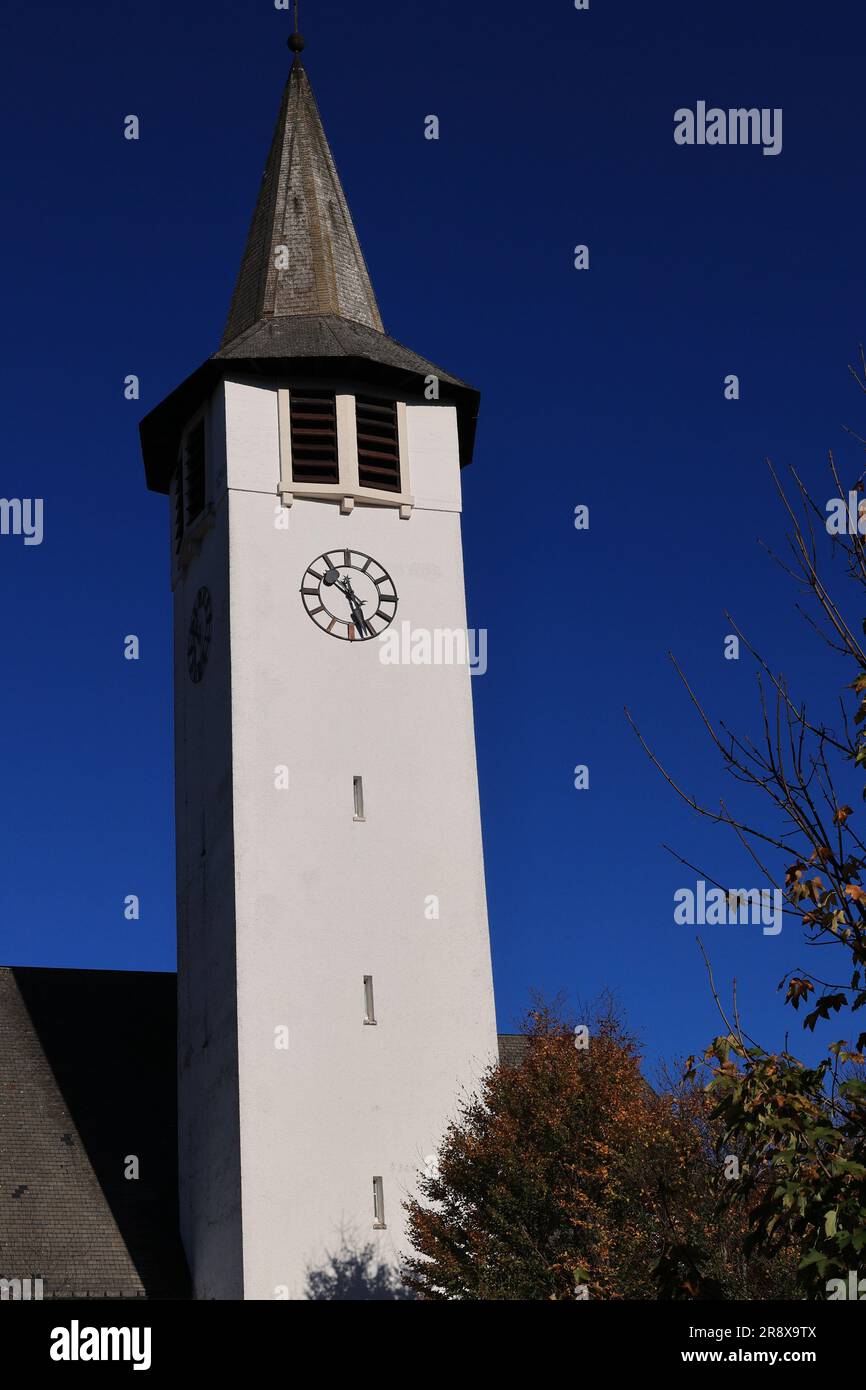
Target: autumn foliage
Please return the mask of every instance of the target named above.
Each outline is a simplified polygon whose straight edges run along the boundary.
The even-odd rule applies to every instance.
[[[423,1201],[407,1203],[410,1235],[416,1254],[402,1271],[408,1285],[425,1298],[495,1300],[655,1299],[661,1297],[782,1297],[791,1286],[791,1260],[745,1260],[741,1248],[746,1226],[738,1216],[716,1217],[722,1168],[720,1155],[713,1150],[705,1096],[697,1086],[661,1091],[649,1087],[641,1072],[638,1046],[613,1009],[606,1008],[590,1023],[588,1048],[575,1047],[574,1024],[556,1008],[540,1006],[530,1015],[524,1061],[518,1066],[495,1066],[488,1071],[477,1095],[466,1100],[440,1149],[437,1173],[422,1180]]]

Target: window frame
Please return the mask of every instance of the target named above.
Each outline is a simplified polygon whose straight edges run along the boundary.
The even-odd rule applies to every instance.
[[[376,1026],[374,991],[372,975],[363,975],[365,1015],[364,1020],[364,1026]]]
[[[382,1230],[387,1229],[384,1210],[384,1185],[382,1176],[373,1176],[373,1196],[374,1214],[373,1229]]]
[[[382,489],[360,484],[359,478],[356,400],[359,394],[337,385],[333,387],[336,408],[338,481],[334,483],[295,481],[293,472],[291,404],[292,391],[302,394],[313,389],[330,391],[331,387],[322,387],[298,384],[293,387],[277,387],[277,398],[280,469],[279,495],[283,506],[291,507],[296,497],[338,501],[341,513],[348,514],[359,504],[399,509],[400,517],[408,520],[414,507],[409,470],[406,403],[389,394],[377,395],[368,391],[361,395],[362,400],[380,400],[395,406],[397,422],[397,442],[400,472],[400,490]]]

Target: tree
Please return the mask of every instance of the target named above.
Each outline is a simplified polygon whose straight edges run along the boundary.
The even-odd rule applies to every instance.
[[[609,1004],[596,1011],[589,1024],[589,1047],[576,1047],[575,1021],[564,1018],[561,1006],[539,1004],[528,1017],[525,1058],[518,1067],[495,1065],[486,1072],[478,1094],[465,1100],[440,1149],[437,1171],[419,1180],[423,1199],[407,1203],[410,1238],[417,1254],[403,1267],[404,1281],[426,1299],[530,1300],[629,1299],[688,1296],[717,1297],[752,1296],[748,1261],[726,1258],[742,1239],[716,1240],[712,1224],[719,1168],[707,1156],[708,1129],[697,1124],[694,1116],[707,1102],[698,1087],[682,1084],[678,1095],[654,1091],[642,1076],[637,1042]],[[701,1272],[701,1285],[687,1286],[708,1241],[714,1273]],[[736,1227],[736,1217],[724,1217],[728,1238]]]
[[[724,1009],[709,977],[725,1028],[687,1075],[706,1085],[727,1143],[738,1146],[743,1180],[726,1185],[725,1203],[751,1209],[748,1249],[771,1253],[781,1244],[799,1247],[801,1284],[807,1295],[826,1298],[827,1278],[845,1276],[866,1245],[866,1086],[863,1076],[865,1032],[857,1033],[856,1013],[866,1002],[866,849],[852,804],[866,797],[861,775],[866,763],[866,652],[863,601],[866,584],[866,503],[856,501],[863,488],[862,472],[845,491],[832,453],[828,463],[835,497],[822,511],[794,469],[786,488],[768,463],[787,522],[789,562],[779,561],[808,604],[803,614],[848,671],[838,714],[814,718],[796,698],[786,677],[774,671],[731,619],[732,627],[757,664],[759,735],[741,735],[710,717],[675,661],[675,668],[733,783],[770,803],[766,821],[730,808],[724,799],[715,810],[692,798],[659,762],[626,712],[646,751],[668,782],[696,813],[732,830],[749,851],[767,881],[782,893],[786,911],[800,920],[806,947],[823,949],[832,964],[817,970],[797,967],[781,981],[790,1008],[806,1010],[802,1025],[811,1031],[837,1017],[850,1036],[830,1042],[817,1065],[805,1065],[786,1047],[775,1052],[749,1036],[735,1009]],[[861,390],[866,392],[866,358],[860,349],[860,370],[850,369]],[[827,658],[828,695],[835,706],[839,684]],[[831,586],[831,573],[843,580],[844,599]]]

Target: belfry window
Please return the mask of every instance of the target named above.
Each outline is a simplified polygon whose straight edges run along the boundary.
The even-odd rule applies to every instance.
[[[338,465],[336,403],[334,393],[307,389],[290,392],[290,408],[292,475],[295,482],[337,484],[339,478]]]
[[[357,397],[356,405],[357,445],[359,480],[361,486],[400,493],[401,480],[397,409],[395,402]]]
[[[207,485],[205,424],[203,416],[187,432],[183,440],[172,485],[173,521],[173,540],[175,553],[179,555],[185,533],[205,510]]]
[[[204,420],[200,419],[188,432],[185,443],[184,452],[185,518],[186,527],[193,523],[204,510],[206,490],[205,447],[205,429]]]

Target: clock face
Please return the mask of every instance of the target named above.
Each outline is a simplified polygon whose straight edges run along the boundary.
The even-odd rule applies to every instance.
[[[304,575],[300,591],[306,611],[317,626],[330,635],[349,641],[365,641],[379,635],[389,626],[396,612],[398,599],[393,580],[380,563],[357,550],[335,549],[321,555],[311,563]]]
[[[206,587],[201,587],[196,596],[190,623],[187,650],[188,672],[193,683],[201,682],[207,660],[212,630],[212,606],[211,597]]]

